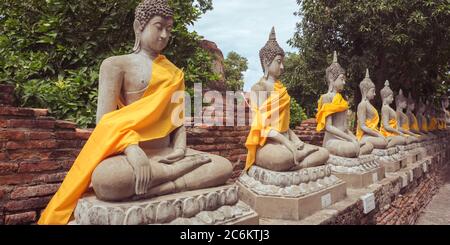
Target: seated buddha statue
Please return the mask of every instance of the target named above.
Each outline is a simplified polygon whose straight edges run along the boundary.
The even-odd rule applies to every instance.
[[[415,102],[412,97],[412,95],[413,94],[409,93],[407,101],[408,107],[407,105],[407,110],[406,114],[408,118],[409,122],[409,128],[410,132],[415,133],[413,134],[420,136],[418,137],[419,141],[426,141],[428,136],[422,132],[420,127],[419,122],[415,114],[413,113],[415,109]]]
[[[398,130],[406,136],[407,144],[415,143],[419,142],[418,135],[415,134],[410,131],[411,126],[410,125],[408,116],[404,113],[404,109],[408,106],[407,102],[407,98],[404,96],[403,91],[401,88],[396,98],[396,109],[398,124]]]
[[[137,6],[133,25],[136,37],[133,53],[121,56],[110,57],[103,61],[100,71],[97,117],[97,125],[75,161],[59,189],[41,216],[38,224],[67,224],[78,200],[85,192],[91,183],[97,198],[104,201],[121,201],[145,198],[179,192],[212,187],[224,184],[232,174],[232,165],[227,159],[214,155],[191,150],[186,147],[186,131],[184,127],[184,96],[174,104],[172,98],[185,93],[184,73],[160,53],[169,42],[174,21],[173,12],[165,0],[145,0]]]
[[[422,133],[426,135],[428,140],[434,139],[436,136],[431,133],[429,129],[429,125],[427,117],[425,116],[425,112],[427,109],[427,108],[425,104],[422,100],[419,100],[419,103],[417,108],[416,109],[416,117],[418,121],[419,126]]]
[[[328,84],[328,93],[321,96],[318,102],[318,111],[316,115],[317,127],[318,132],[325,130],[323,145],[332,155],[347,158],[356,158],[361,155],[366,155],[371,153],[374,147],[370,141],[358,141],[358,139],[349,129],[347,117],[347,112],[349,108],[348,103],[341,94],[344,88],[346,76],[345,75],[345,71],[340,65],[337,60],[337,53],[334,51],[333,63],[326,70],[326,80]],[[383,141],[378,145],[384,145]]]
[[[385,86],[380,92],[381,97],[383,102],[382,109],[382,120],[381,124],[380,131],[385,137],[397,137],[397,141],[399,142],[399,145],[407,145],[406,135],[398,130],[398,123],[397,114],[390,106],[394,100],[394,95],[393,91],[389,88],[389,81],[386,81]]]
[[[428,122],[428,131],[432,133],[433,135],[438,129],[438,122],[436,117],[435,110],[432,104],[428,99],[425,104],[426,108],[426,110],[424,114]]]
[[[450,106],[449,100],[447,96],[446,96],[444,97],[443,98],[441,102],[442,108],[442,109],[444,113],[444,118],[446,126],[450,125],[450,111],[448,110],[449,104]]]
[[[248,150],[246,162],[246,171],[254,165],[274,171],[292,171],[300,169],[325,165],[329,157],[328,151],[323,148],[303,143],[289,127],[290,119],[290,102],[291,100],[286,88],[279,79],[284,68],[283,65],[285,53],[277,42],[274,28],[272,28],[269,39],[263,48],[259,51],[260,61],[265,75],[255,84],[251,88],[252,99],[250,104],[253,112],[253,118],[251,128],[245,144]]]
[[[386,138],[380,133],[379,126],[380,118],[377,109],[371,104],[371,100],[373,100],[376,94],[375,85],[370,78],[369,71],[368,69],[366,72],[366,77],[362,81],[359,86],[361,91],[362,96],[362,100],[358,106],[357,116],[358,120],[358,124],[356,136],[360,142],[369,142],[373,145],[375,149],[382,149],[391,148],[403,142],[403,139],[398,137],[390,137]]]

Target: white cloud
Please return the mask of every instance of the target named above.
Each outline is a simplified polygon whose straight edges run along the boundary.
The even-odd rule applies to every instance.
[[[258,81],[262,75],[262,70],[259,59],[259,50],[263,47],[267,40],[272,26],[275,26],[277,34],[277,39],[281,47],[287,52],[292,52],[296,50],[285,43],[294,35],[296,24],[300,19],[292,14],[300,8],[294,0],[213,0],[213,4],[214,10],[207,12],[191,29],[196,31],[206,39],[215,42],[223,52],[225,56],[231,51],[235,51],[249,60],[249,68],[245,73],[245,81],[244,90],[248,91],[254,83]]]

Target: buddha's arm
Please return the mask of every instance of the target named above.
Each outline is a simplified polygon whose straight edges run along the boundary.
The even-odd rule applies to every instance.
[[[97,125],[101,119],[104,115],[117,109],[117,100],[119,97],[123,81],[124,75],[118,62],[112,57],[104,60],[100,67],[99,80],[98,101],[96,119]]]
[[[404,136],[404,134],[398,130],[390,126],[389,121],[390,118],[389,117],[390,113],[389,108],[383,107],[382,110],[383,115],[382,117],[382,121],[384,129],[388,131],[389,132],[398,134],[402,136]]]
[[[367,119],[366,114],[367,116],[367,107],[366,105],[361,103],[358,107],[357,116],[358,120],[358,124],[362,131],[369,136],[378,137],[383,136],[379,132],[368,127],[367,127],[366,123],[365,123]]]
[[[287,148],[293,153],[295,163],[297,166],[297,149],[295,145],[291,142],[289,138],[286,137],[277,131],[272,129],[271,129],[267,137],[268,138],[274,141],[283,145]]]

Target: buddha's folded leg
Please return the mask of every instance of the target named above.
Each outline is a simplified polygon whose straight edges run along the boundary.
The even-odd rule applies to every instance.
[[[411,137],[406,137],[406,144],[408,144],[408,145],[416,142],[416,141],[415,137],[413,137],[409,136]]]
[[[349,158],[353,158],[358,157],[361,148],[353,143],[341,140],[334,139],[330,139],[326,144],[325,147],[329,152],[330,154],[343,157]]]
[[[389,136],[391,137],[387,137],[388,141],[388,148],[389,148],[399,145],[404,145],[406,144],[406,140],[405,137],[399,136]]]
[[[322,147],[315,146],[307,144],[306,143],[303,150],[307,150],[311,148],[318,148],[318,150],[308,155],[302,160],[299,161],[300,165],[292,170],[305,168],[321,166],[326,164],[329,158],[329,154],[328,150]]]
[[[256,155],[256,160],[255,164],[263,168],[275,171],[287,171],[295,167],[296,167],[294,161],[292,152],[286,147],[280,144],[268,142],[266,144],[257,150]]]
[[[148,191],[148,195],[153,196],[157,196],[180,192],[214,187],[220,185],[225,184],[227,180],[231,177],[233,168],[231,163],[226,159],[222,157],[215,155],[207,154],[203,153],[211,159],[211,162],[207,163],[184,175],[178,178],[173,181],[168,181],[160,185],[153,187]]]
[[[364,136],[363,136],[361,140],[361,142],[366,143],[366,142],[370,142],[376,150],[377,149],[385,149],[387,148],[388,142],[385,138],[380,137]]]
[[[359,155],[366,155],[371,154],[374,148],[374,146],[369,142],[364,142],[366,143],[362,143],[361,142]]]
[[[94,190],[99,199],[107,201],[114,201],[123,200],[131,197],[136,194],[135,190],[136,180],[135,173],[132,166],[125,155],[114,156],[101,162],[94,171],[92,178],[92,182]],[[160,184],[167,181],[172,181],[189,172],[211,161],[211,159],[204,156],[197,156],[193,157],[188,157],[175,163],[170,165],[153,161],[150,161],[151,175],[151,182],[149,188]]]

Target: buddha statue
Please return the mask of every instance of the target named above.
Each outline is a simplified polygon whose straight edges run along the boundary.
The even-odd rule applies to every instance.
[[[407,101],[408,107],[407,105],[407,110],[406,114],[408,118],[409,122],[409,128],[410,132],[414,133],[414,134],[419,136],[418,139],[422,142],[428,140],[427,135],[422,132],[420,126],[419,122],[414,112],[416,106],[411,93],[409,93]]]
[[[396,145],[395,138],[391,138],[387,139],[380,133],[379,128],[379,124],[380,118],[377,109],[371,104],[371,100],[373,100],[376,94],[375,85],[370,78],[369,70],[367,69],[365,78],[361,82],[359,86],[361,91],[362,99],[358,107],[357,116],[358,120],[358,124],[356,136],[360,142],[369,142],[373,145],[375,149],[383,149],[390,148]]]
[[[404,109],[406,109],[408,105],[407,100],[408,99],[404,96],[402,88],[400,89],[398,94],[396,98],[396,111],[397,115],[398,127],[397,128],[399,132],[403,133],[406,137],[407,144],[418,143],[419,141],[416,134],[412,133],[410,130],[411,126],[410,125],[408,116],[404,113]]]
[[[263,48],[259,51],[260,60],[264,74],[262,78],[252,86],[250,104],[253,118],[250,131],[245,144],[248,150],[245,170],[238,180],[240,198],[255,210],[259,216],[265,218],[299,220],[319,210],[324,206],[320,204],[320,196],[327,195],[332,196],[332,203],[337,202],[346,196],[345,182],[333,175],[331,169],[327,164],[329,157],[329,152],[324,148],[307,144],[301,141],[293,130],[289,128],[290,122],[290,105],[291,99],[286,88],[279,79],[283,71],[285,53],[277,42],[274,28],[272,28],[269,39]]]
[[[382,120],[381,124],[380,131],[385,137],[397,137],[396,141],[398,142],[398,145],[406,145],[407,143],[406,135],[399,130],[398,123],[397,114],[390,106],[394,100],[394,95],[393,91],[389,88],[389,81],[385,81],[385,86],[380,92],[381,97],[383,102],[382,109]]]
[[[137,6],[133,26],[136,38],[132,54],[111,57],[104,60],[100,68],[99,89],[97,115],[97,125],[89,139],[83,148],[58,191],[50,202],[39,220],[39,224],[67,224],[78,200],[88,188],[91,182],[97,198],[103,201],[119,202],[153,197],[173,193],[219,186],[224,184],[232,174],[232,165],[228,160],[222,157],[197,151],[187,148],[184,121],[184,98],[175,103],[171,101],[176,94],[184,94],[184,73],[161,54],[169,42],[174,21],[173,12],[165,0],[144,0]]]
[[[325,136],[323,142],[323,146],[333,155],[346,158],[356,158],[361,155],[370,154],[374,147],[370,141],[365,141],[359,142],[357,137],[348,129],[347,112],[349,108],[348,103],[343,97],[341,93],[343,91],[345,84],[345,71],[340,65],[337,60],[337,53],[334,51],[333,63],[326,70],[326,80],[328,84],[328,93],[321,96],[318,102],[318,111],[316,115],[317,127],[317,131],[325,130]],[[383,141],[378,145],[384,145]]]
[[[442,110],[444,113],[444,117],[446,125],[446,126],[450,125],[450,111],[448,109],[449,105],[450,105],[448,96],[446,96],[441,100]]]
[[[432,134],[429,129],[429,125],[427,117],[425,116],[425,112],[427,109],[426,105],[424,104],[422,100],[419,100],[419,103],[417,108],[416,109],[416,117],[418,121],[419,126],[422,133],[426,135],[428,140],[431,140],[435,138],[435,135]]]
[[[271,125],[263,125],[263,129],[255,116],[253,124],[246,142],[246,146],[248,150],[248,154],[246,162],[246,169],[248,169],[254,164],[263,168],[275,171],[289,171],[324,165],[328,161],[329,154],[326,149],[304,143],[298,137],[289,127],[290,115],[290,97],[285,87],[279,79],[284,69],[283,64],[285,55],[284,51],[277,42],[274,28],[272,28],[269,39],[264,47],[260,50],[259,54],[264,76],[255,84],[251,88],[252,94],[257,95],[251,102],[254,115],[261,115],[268,118],[272,116],[271,113],[277,112],[279,120]],[[274,98],[278,101],[279,108],[269,108],[274,102]],[[268,121],[264,117],[262,121]]]

